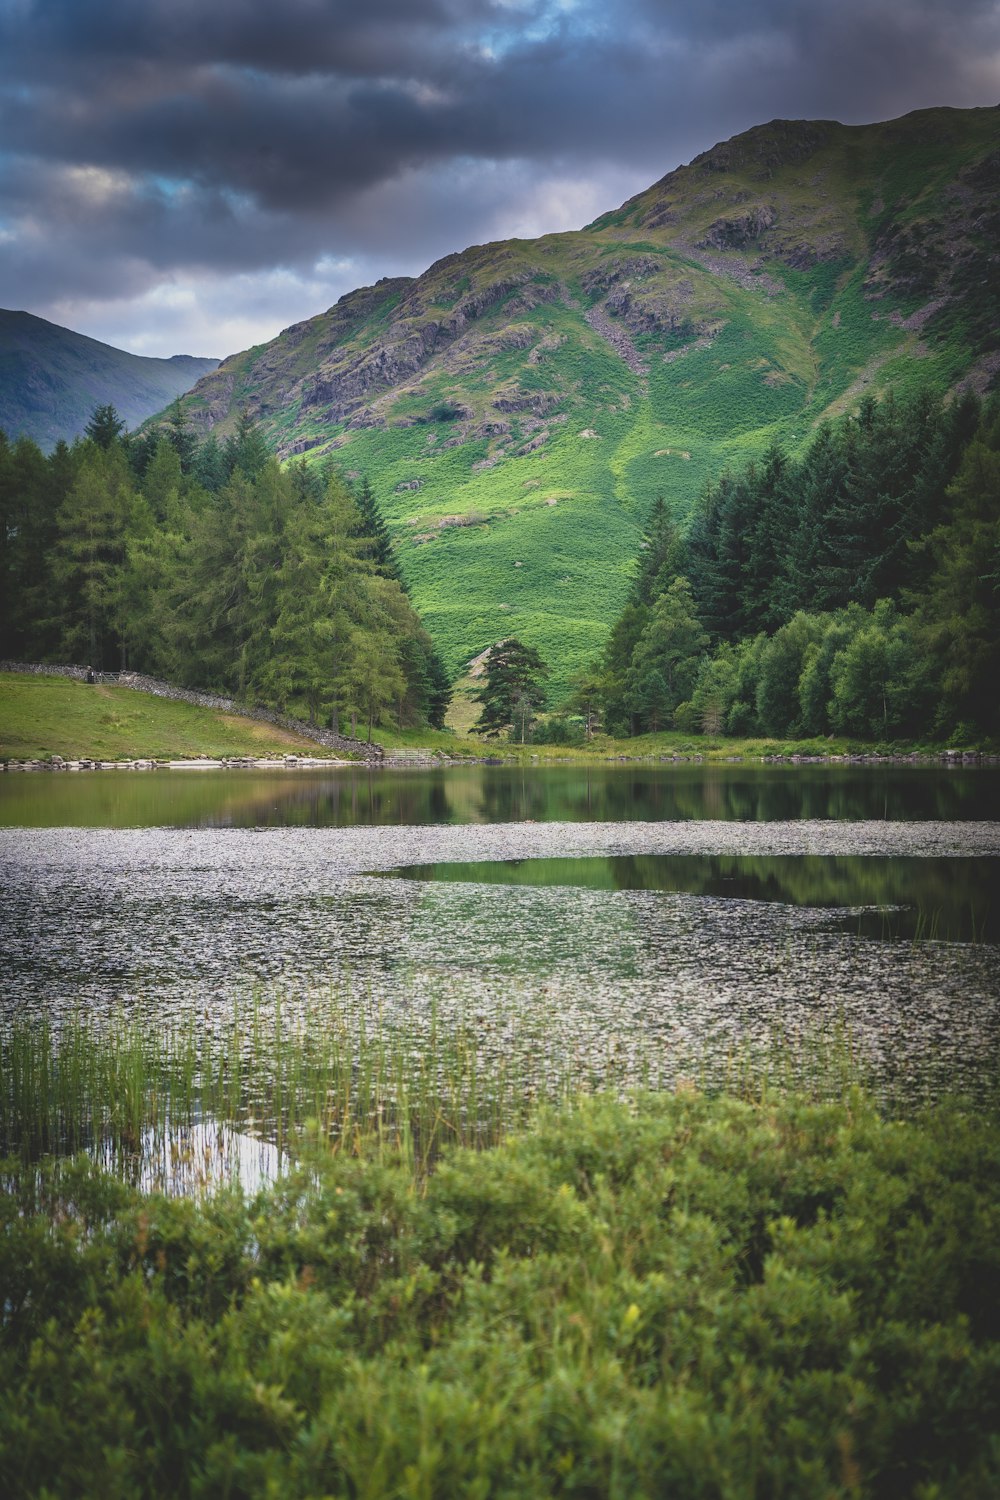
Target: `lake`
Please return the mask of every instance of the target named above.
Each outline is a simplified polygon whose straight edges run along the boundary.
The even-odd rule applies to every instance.
[[[744,1059],[779,1055],[796,1068],[825,1049],[843,1045],[886,1088],[929,1097],[947,1087],[978,1091],[994,1084],[1000,1033],[1000,772],[970,768],[678,764],[260,772],[115,772],[0,776],[0,938],[5,984],[0,1017],[26,1012],[55,1018],[81,1008],[112,1017],[122,1006],[161,1024],[195,1013],[206,1027],[223,1032],[246,997],[299,1012],[320,1027],[327,1005],[418,1037],[434,1026],[474,1022],[481,1032],[484,1064],[501,1057],[543,1077],[567,1061],[588,1081],[721,1081]]]

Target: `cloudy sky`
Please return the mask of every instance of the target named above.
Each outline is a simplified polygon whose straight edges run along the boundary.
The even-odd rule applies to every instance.
[[[585,0],[0,0],[0,306],[21,308],[137,353],[226,355],[327,307],[344,292],[385,275],[417,273],[439,256],[481,241],[580,226],[722,138],[775,116],[867,122],[932,105],[993,105],[1000,102],[1000,0]]]

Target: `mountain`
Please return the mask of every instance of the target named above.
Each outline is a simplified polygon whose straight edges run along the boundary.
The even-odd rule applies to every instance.
[[[165,359],[136,356],[24,312],[0,310],[0,427],[12,438],[27,435],[48,452],[61,439],[71,442],[83,430],[95,406],[112,404],[131,429],[191,388],[198,379],[217,367],[219,360],[180,355]]]
[[[658,493],[681,520],[705,481],[779,440],[795,450],[825,417],[850,409],[864,391],[990,387],[1000,369],[1000,109],[934,109],[883,124],[849,128],[832,121],[772,121],[713,148],[580,231],[473,247],[438,261],[417,279],[388,279],[346,295],[335,307],[222,364],[186,397],[186,412],[201,431],[230,432],[240,407],[256,418],[281,455],[333,460],[349,475],[367,475],[381,504],[416,604],[453,671],[502,636],[518,635],[551,662],[556,688],[596,654],[624,597],[645,517]]]

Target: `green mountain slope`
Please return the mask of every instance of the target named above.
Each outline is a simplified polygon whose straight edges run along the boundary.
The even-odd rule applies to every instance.
[[[112,404],[129,427],[134,427],[191,388],[200,377],[217,367],[218,360],[180,355],[165,359],[136,356],[26,313],[0,309],[0,427],[12,438],[26,434],[48,452],[61,439],[71,442],[84,428],[95,406]]]
[[[937,110],[865,127],[777,120],[717,146],[581,231],[474,247],[442,259],[419,278],[387,280],[347,295],[330,311],[287,330],[272,342],[228,359],[186,398],[187,413],[201,430],[231,431],[239,406],[254,416],[282,455],[334,460],[348,475],[367,474],[383,508],[417,606],[453,671],[505,635],[518,634],[552,664],[556,691],[597,652],[625,593],[644,518],[659,493],[682,518],[706,479],[778,439],[795,448],[823,417],[848,409],[865,389],[990,385],[1000,364],[1000,110]]]

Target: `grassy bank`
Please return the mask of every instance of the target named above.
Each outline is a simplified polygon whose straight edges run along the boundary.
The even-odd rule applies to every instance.
[[[116,686],[92,685],[66,678],[7,673],[0,674],[0,759],[91,758],[95,759],[184,758],[324,753],[313,741],[288,733],[272,725]]]
[[[0,760],[86,757],[95,759],[182,758],[326,753],[313,742],[266,724],[124,688],[88,685],[72,679],[0,673]],[[619,740],[601,734],[582,745],[522,745],[446,731],[412,730],[401,732],[382,727],[372,736],[389,751],[425,750],[447,759],[493,758],[513,763],[604,762],[631,759],[701,758],[709,762],[756,761],[769,756],[842,756],[854,754],[938,754],[943,747],[930,744],[875,745],[846,739],[726,739],[676,731]]]

